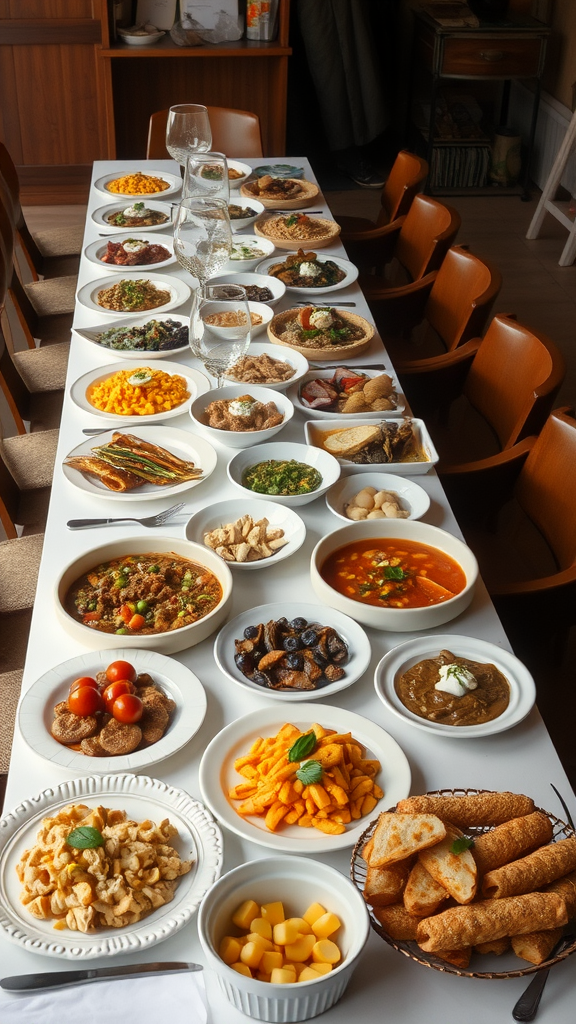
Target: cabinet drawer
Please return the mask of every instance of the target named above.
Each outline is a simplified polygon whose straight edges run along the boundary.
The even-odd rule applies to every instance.
[[[503,78],[512,77],[536,77],[540,72],[541,50],[546,41],[541,37],[526,38],[494,36],[469,38],[445,38],[441,69],[441,75],[475,76]]]

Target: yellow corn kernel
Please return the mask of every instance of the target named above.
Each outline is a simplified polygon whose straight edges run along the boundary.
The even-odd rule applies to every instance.
[[[251,933],[256,933],[260,935],[264,938],[270,940],[272,939],[272,926],[269,920],[262,917],[258,917],[253,919],[250,926],[251,929]]]
[[[250,968],[258,968],[263,955],[265,951],[263,947],[258,943],[254,942],[247,942],[242,948],[240,956],[241,962],[245,964]]]
[[[330,973],[332,969],[332,964],[328,963],[315,962],[309,965],[312,970],[317,974],[322,975]]]
[[[232,916],[232,920],[235,925],[242,929],[249,929],[252,921],[260,915],[260,909],[257,903],[252,900],[247,900],[240,905]]]
[[[260,908],[261,917],[268,921],[272,927],[279,924],[285,920],[285,914],[282,902],[278,901],[263,905]]]
[[[270,980],[272,984],[282,984],[295,983],[296,979],[296,973],[294,969],[276,968],[271,973]]]
[[[268,951],[273,950],[273,944],[271,940],[267,939],[263,936],[256,932],[250,932],[247,937],[247,942],[252,942],[261,947],[264,951]]]
[[[242,945],[237,938],[230,936],[225,936],[220,943],[219,951],[219,955],[226,964],[230,965],[239,960],[242,947]]]
[[[316,936],[311,934],[300,935],[295,942],[285,946],[285,954],[289,961],[293,961],[298,963],[302,963],[310,957],[313,948],[316,943]]]
[[[274,943],[283,946],[295,942],[300,932],[298,924],[298,919],[283,920],[280,924],[274,926],[273,935]]]
[[[326,909],[318,903],[312,903],[307,909],[303,915],[303,918],[312,928],[315,921],[322,916],[326,914]]]
[[[340,950],[337,945],[329,939],[320,939],[314,946],[312,950],[312,958],[315,963],[319,963],[336,964],[341,958]]]
[[[341,927],[341,923],[338,917],[334,913],[327,912],[313,923],[312,930],[315,936],[319,939],[327,938]]]
[[[260,965],[260,970],[265,973],[270,974],[273,969],[282,968],[284,961],[283,954],[280,952],[270,951],[266,951],[263,955]]]
[[[251,979],[253,976],[249,966],[242,962],[238,962],[230,965],[232,969],[238,973],[243,975]]]

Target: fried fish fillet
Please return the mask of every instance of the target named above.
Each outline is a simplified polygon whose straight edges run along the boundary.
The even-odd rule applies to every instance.
[[[108,489],[118,492],[124,492],[143,486],[144,480],[132,473],[119,467],[112,466],[103,460],[93,456],[77,456],[65,459],[65,465],[84,473],[97,477]]]

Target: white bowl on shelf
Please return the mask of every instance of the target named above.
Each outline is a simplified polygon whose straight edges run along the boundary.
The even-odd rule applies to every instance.
[[[274,391],[254,385],[234,384],[210,391],[198,397],[190,406],[190,415],[197,429],[211,440],[233,448],[250,448],[269,440],[282,430],[292,418],[294,411],[292,404],[282,392]],[[283,416],[282,422],[275,426],[260,430],[233,431],[211,427],[204,421],[205,410],[213,402],[218,400],[229,401],[248,394],[261,403],[274,402],[278,410]]]
[[[239,197],[232,195],[229,205],[239,206],[243,208],[252,208],[255,212],[253,216],[242,218],[230,218],[231,229],[235,233],[244,230],[249,227],[264,213],[265,209],[264,205],[260,202],[256,200],[248,200],[240,202]]]
[[[165,654],[174,653],[196,645],[212,634],[223,622],[228,614],[232,592],[232,575],[226,563],[214,552],[202,545],[174,537],[147,536],[130,536],[91,549],[68,563],[55,584],[54,597],[57,618],[64,630],[87,649],[114,649],[121,643],[122,647],[158,651]],[[149,552],[173,553],[209,570],[216,576],[222,589],[222,597],[218,605],[204,617],[186,626],[163,633],[121,635],[99,631],[73,618],[66,609],[65,601],[68,590],[77,579],[94,567],[120,557]]]
[[[393,519],[382,519],[369,521],[353,522],[339,529],[320,540],[311,555],[311,576],[312,586],[319,599],[329,606],[344,612],[364,625],[394,632],[414,632],[429,629],[453,620],[467,608],[473,599],[476,581],[478,577],[478,563],[472,551],[465,543],[446,531],[419,521]],[[436,604],[413,608],[378,607],[351,599],[338,592],[323,579],[320,572],[322,566],[330,554],[351,543],[372,538],[377,539],[391,538],[416,542],[441,550],[458,563],[467,579],[462,591],[451,598]]]
[[[341,998],[367,941],[370,929],[368,913],[363,898],[344,874],[324,863],[295,856],[274,856],[242,864],[229,872],[213,885],[204,898],[197,918],[200,940],[209,967],[214,971],[220,987],[237,1010],[258,1020],[283,1023],[305,1020],[325,1012]],[[231,916],[245,899],[254,899],[261,905],[268,902],[283,901],[287,914],[294,916],[303,914],[310,904],[317,902],[340,918],[342,925],[334,937],[342,953],[342,961],[327,974],[319,976],[318,980],[277,985],[241,975],[225,964],[217,952],[222,938],[232,930]]]
[[[245,496],[258,497],[266,501],[273,501],[292,507],[308,504],[324,494],[339,479],[340,471],[339,462],[326,452],[308,445],[291,442],[270,442],[251,449],[245,449],[237,453],[230,461],[227,468],[227,473],[230,480],[241,492]],[[318,487],[311,492],[293,495],[267,494],[253,491],[243,485],[242,480],[244,472],[254,465],[269,460],[293,460],[315,468],[320,473],[322,480]]]
[[[129,30],[118,28],[117,31],[120,37],[120,41],[132,46],[141,47],[155,44],[166,34],[165,31],[159,30],[154,33],[150,32],[143,35],[130,33]]]
[[[233,570],[252,570],[270,567],[294,554],[303,544],[306,534],[306,528],[301,518],[291,509],[279,504],[263,503],[257,498],[250,499],[236,498],[232,500],[217,502],[196,512],[186,524],[185,532],[187,539],[206,546],[204,539],[206,534],[227,524],[234,522],[243,515],[250,515],[255,522],[262,518],[268,519],[270,526],[282,529],[287,542],[272,555],[252,562],[225,562]]]
[[[244,287],[253,286],[260,288],[268,288],[272,294],[272,298],[265,303],[274,308],[286,294],[286,287],[283,282],[273,277],[265,276],[255,273],[248,273],[232,272],[228,271],[211,278],[208,284],[215,285],[231,284]]]
[[[271,358],[291,365],[294,369],[294,373],[288,380],[275,382],[262,382],[258,385],[275,391],[285,391],[292,385],[296,384],[308,371],[308,361],[299,353],[295,351],[290,351],[283,347],[273,345],[267,342],[251,342],[247,355],[256,357],[265,354]],[[268,304],[249,303],[250,309],[254,305],[259,306],[266,305],[272,315],[272,309]],[[224,373],[224,380],[234,383],[239,383],[233,378]],[[246,387],[251,387],[249,383],[245,381]]]
[[[398,495],[402,509],[411,512],[407,519],[414,520],[422,518],[428,510],[430,503],[429,495],[421,486],[415,483],[411,479],[393,474],[373,472],[360,475],[352,474],[341,477],[326,495],[326,504],[329,510],[346,524],[353,522],[345,513],[344,506],[363,489],[367,487],[374,487],[377,491],[384,490],[394,492]]]

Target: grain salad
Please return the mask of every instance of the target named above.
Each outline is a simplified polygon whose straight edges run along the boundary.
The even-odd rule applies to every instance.
[[[170,188],[170,183],[159,177],[151,176],[138,171],[107,182],[105,188],[109,191],[117,194],[136,195],[153,194],[165,191]]]
[[[119,312],[137,312],[150,310],[166,305],[171,301],[172,291],[158,288],[149,280],[123,279],[110,287],[99,291],[97,297],[97,304],[104,308]]]

